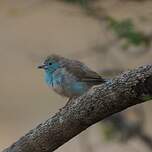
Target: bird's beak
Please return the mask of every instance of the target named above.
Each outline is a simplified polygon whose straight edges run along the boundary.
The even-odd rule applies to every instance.
[[[45,69],[46,65],[44,64],[37,67],[37,68],[41,69]]]

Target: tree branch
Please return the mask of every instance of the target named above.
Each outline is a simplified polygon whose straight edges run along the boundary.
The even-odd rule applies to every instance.
[[[2,152],[51,152],[53,151],[78,134],[90,126],[99,121],[117,112],[119,112],[129,107],[146,101],[152,99],[152,65],[145,65],[147,66],[142,66],[133,70],[128,71],[118,76],[114,79],[108,80],[104,83],[91,89],[83,95],[77,98],[71,100],[61,109],[55,115],[39,125],[24,136],[11,146]]]

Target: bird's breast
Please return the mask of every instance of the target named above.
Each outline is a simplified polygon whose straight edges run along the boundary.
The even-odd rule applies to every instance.
[[[82,94],[85,92],[91,87],[87,85],[88,84],[84,82],[80,82],[78,79],[77,80],[74,76],[64,69],[60,69],[60,70],[55,72],[53,75],[53,81],[52,86],[54,91],[63,96],[70,97],[83,95]]]

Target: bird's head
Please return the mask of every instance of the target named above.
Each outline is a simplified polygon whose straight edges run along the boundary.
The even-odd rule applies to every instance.
[[[62,60],[62,57],[61,57],[57,55],[51,55],[47,57],[42,65],[38,66],[39,69],[43,69],[47,72],[52,73],[59,68],[60,68],[60,60]]]

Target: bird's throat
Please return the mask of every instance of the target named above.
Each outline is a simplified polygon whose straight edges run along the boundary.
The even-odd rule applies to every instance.
[[[52,77],[52,72],[46,71],[45,72],[45,79],[46,83],[50,86],[51,85],[52,87],[52,80],[53,82]]]

